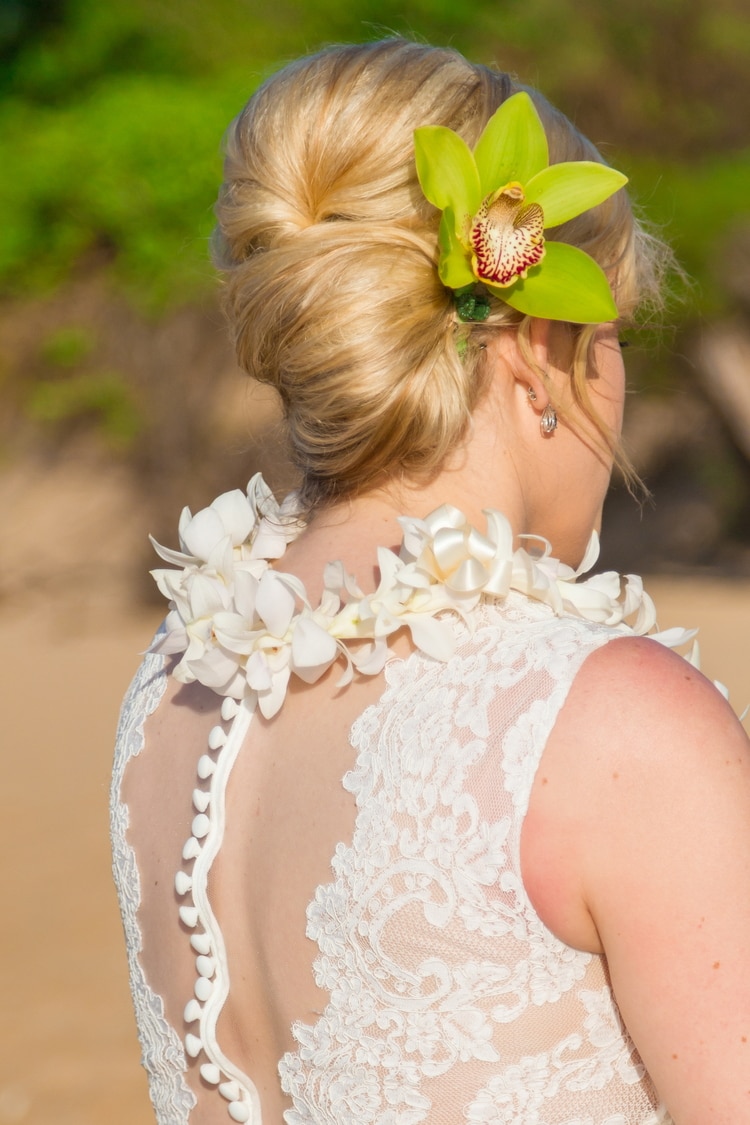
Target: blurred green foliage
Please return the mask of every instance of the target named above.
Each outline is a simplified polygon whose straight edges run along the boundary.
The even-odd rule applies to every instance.
[[[123,452],[130,448],[142,430],[143,420],[134,400],[132,390],[124,378],[115,372],[84,372],[60,378],[38,380],[31,388],[27,404],[27,415],[31,420],[44,424],[65,424],[69,426],[93,421],[98,431],[113,452]]]
[[[41,356],[48,363],[64,368],[74,367],[90,355],[95,345],[95,341],[90,332],[83,328],[71,325],[53,332],[44,340],[41,346]]]
[[[7,102],[0,110],[0,165],[14,172],[0,180],[0,211],[13,219],[0,227],[0,285],[6,292],[29,292],[57,285],[86,253],[112,263],[118,277],[141,302],[153,306],[186,300],[205,282],[208,274],[206,242],[212,225],[211,205],[219,174],[219,139],[237,101],[215,86],[209,89],[165,76],[114,75],[78,103],[54,107],[21,101]]]
[[[711,249],[744,211],[750,161],[745,116],[736,107],[750,103],[750,26],[744,0],[634,0],[625,5],[604,5],[595,0],[478,0],[469,7],[447,0],[280,0],[261,14],[251,0],[58,0],[7,0],[0,26],[0,210],[0,293],[10,294],[45,290],[60,283],[81,262],[109,263],[115,276],[140,305],[155,311],[191,299],[211,282],[206,243],[212,224],[211,208],[220,176],[220,139],[224,128],[264,75],[289,58],[334,40],[363,40],[396,31],[455,46],[475,58],[515,70],[561,105],[593,139],[616,141],[617,151],[606,149],[613,162],[633,168],[636,193],[673,238],[688,269],[698,276],[709,309],[722,306],[721,278],[711,275]]]

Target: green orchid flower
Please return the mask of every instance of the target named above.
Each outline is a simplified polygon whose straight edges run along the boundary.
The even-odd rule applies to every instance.
[[[529,316],[580,323],[605,323],[619,315],[605,273],[589,255],[574,246],[544,239],[545,230],[559,225],[604,201],[627,182],[627,176],[593,160],[550,164],[546,134],[529,94],[521,91],[506,100],[488,122],[472,152],[460,136],[444,126],[428,126],[415,130],[416,169],[425,197],[443,212],[439,232],[439,274],[444,285],[456,291],[461,311],[461,298],[471,301],[477,282],[515,309]]]

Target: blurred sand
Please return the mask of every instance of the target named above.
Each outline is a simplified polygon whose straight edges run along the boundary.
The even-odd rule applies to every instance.
[[[152,1121],[128,993],[124,948],[109,864],[107,809],[109,771],[119,701],[161,613],[127,612],[132,600],[117,568],[129,543],[141,541],[145,532],[125,486],[96,479],[85,467],[73,469],[45,497],[18,478],[0,480],[0,502],[8,503],[3,567],[0,654],[5,779],[0,796],[7,856],[0,869],[0,900],[5,905],[0,980],[5,1012],[0,1069],[0,1124],[25,1122],[42,1125],[148,1125]],[[750,584],[661,578],[648,584],[660,610],[660,626],[700,624],[704,670],[729,685],[737,709],[750,702]],[[62,581],[66,569],[75,566],[72,581]]]

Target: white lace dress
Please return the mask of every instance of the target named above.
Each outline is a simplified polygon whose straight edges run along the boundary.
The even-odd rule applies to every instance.
[[[292,1027],[296,1048],[279,1060],[279,1083],[294,1105],[283,1116],[288,1125],[325,1122],[331,1125],[460,1125],[653,1125],[670,1121],[620,1020],[603,959],[564,946],[540,921],[523,886],[520,862],[520,834],[536,771],[551,730],[584,658],[624,629],[582,620],[512,591],[501,599],[483,596],[457,624],[452,654],[443,661],[421,653],[385,662],[382,697],[355,720],[350,734],[357,764],[341,781],[357,804],[353,837],[334,849],[330,880],[318,888],[307,910],[307,934],[319,947],[313,975],[329,1001],[316,1022]],[[112,806],[115,875],[122,904],[134,1004],[158,1125],[185,1125],[197,1100],[185,1082],[186,1052],[200,1062],[202,1077],[233,1120],[260,1125],[260,1099],[240,1060],[226,1057],[216,1036],[216,1018],[231,988],[220,926],[207,899],[207,876],[224,834],[223,794],[237,754],[253,754],[252,700],[231,701],[200,765],[194,836],[177,881],[186,941],[197,934],[196,997],[186,996],[185,1026],[171,1027],[140,966],[139,879],[135,856],[126,839],[128,812],[118,795],[125,766],[143,747],[143,725],[164,691],[163,656],[148,654],[123,705],[117,745]]]

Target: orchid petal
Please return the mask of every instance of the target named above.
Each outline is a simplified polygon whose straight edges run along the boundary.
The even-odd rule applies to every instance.
[[[338,645],[328,632],[311,619],[306,617],[300,617],[296,623],[292,637],[291,650],[291,668],[305,683],[313,683],[327,670],[338,654]]]
[[[479,176],[482,199],[491,192],[512,181],[518,181],[524,184],[548,164],[549,157],[547,139],[541,120],[529,95],[522,90],[508,98],[490,118],[474,150],[474,158]],[[475,214],[476,206],[470,213]]]
[[[359,652],[351,654],[352,660],[358,672],[363,675],[375,675],[382,671],[388,655],[388,647],[384,637],[376,637],[371,645]]]
[[[193,518],[191,510],[188,506],[184,506],[181,511],[178,523],[178,533],[181,544],[184,542],[184,531]]]
[[[224,525],[218,512],[209,507],[200,511],[188,522],[184,526],[181,533],[181,538],[187,551],[202,561],[207,560],[213,548],[226,534]]]
[[[274,495],[261,473],[257,471],[248,483],[246,491],[248,501],[255,517],[260,518],[278,513],[279,507]]]
[[[336,688],[339,689],[347,686],[351,683],[353,678],[354,666],[350,654],[343,644],[340,648],[340,655],[345,659],[345,667],[340,677],[336,682]]]
[[[255,607],[259,581],[257,577],[249,571],[242,569],[236,568],[234,574],[234,601],[238,612],[246,621],[252,621],[255,614]]]
[[[448,661],[455,651],[456,643],[455,634],[451,623],[428,615],[422,616],[410,616],[406,622],[416,647],[429,656],[442,662]]]
[[[525,183],[525,204],[537,203],[543,208],[545,229],[558,226],[603,202],[627,183],[627,177],[606,165],[593,161],[581,161],[555,164],[543,169]]]
[[[591,587],[590,583],[572,584],[561,592],[565,606],[588,619],[601,623],[611,623],[609,619],[612,612],[612,599],[605,593]]]
[[[225,585],[213,576],[197,572],[191,577],[188,594],[192,614],[195,619],[209,617],[216,612],[226,609],[229,604],[229,598]]]
[[[451,129],[441,126],[427,126],[415,130],[414,138],[417,174],[425,197],[439,209],[452,208],[457,222],[461,222],[463,217],[473,215],[478,208],[482,198],[479,176],[474,158],[464,140]]]
[[[392,551],[386,548],[377,548],[377,558],[381,579],[379,585],[379,589],[384,586],[390,588],[396,584],[397,578],[404,565],[401,559]],[[374,597],[378,596],[377,590]]]
[[[214,647],[197,660],[190,661],[190,669],[192,673],[199,682],[220,694],[227,694],[226,689],[228,685],[232,683],[237,674],[237,662],[235,658]]]
[[[157,555],[165,561],[175,566],[184,567],[197,561],[194,556],[165,547],[158,543],[153,536],[149,535],[149,540]]]
[[[233,546],[238,546],[247,538],[255,523],[255,516],[245,494],[239,488],[222,494],[213,501],[210,508],[218,514],[221,519],[226,532],[229,536]]]
[[[338,594],[343,590],[352,598],[361,599],[364,595],[354,576],[347,573],[342,562],[327,563],[324,572],[324,589]]]
[[[643,635],[650,632],[656,623],[656,611],[653,601],[643,588],[642,579],[636,575],[626,575],[624,582],[623,605],[623,615],[626,619],[635,614],[635,619],[631,623],[631,628],[636,635]]]
[[[599,537],[597,531],[593,530],[590,537],[582,560],[578,567],[574,572],[573,577],[577,577],[588,572],[593,567],[597,560],[600,552]]]
[[[598,324],[617,319],[618,313],[606,276],[600,267],[589,255],[575,247],[563,243],[547,241],[545,245],[546,255],[543,265],[530,270],[527,278],[519,281],[509,289],[495,287],[487,282],[487,287],[515,309],[529,316],[582,324]]]
[[[167,632],[157,634],[147,651],[167,655],[172,655],[184,651],[187,645],[187,634],[183,626],[176,622],[167,626]]]
[[[184,571],[176,571],[160,568],[149,571],[155,582],[160,593],[169,601],[174,601],[177,597],[182,595],[182,586],[184,582],[185,575]]]
[[[245,670],[248,685],[254,690],[259,692],[270,690],[271,682],[271,674],[267,659],[262,652],[256,651],[248,659]]]
[[[603,594],[620,609],[622,608],[618,601],[621,589],[621,578],[618,572],[608,571],[591,576],[585,583],[579,583],[574,587],[578,589],[585,588],[589,588],[597,591]],[[574,572],[574,576],[577,576],[577,572]]]
[[[190,684],[196,682],[196,677],[184,658],[172,669],[172,675],[177,682],[184,684]]]
[[[679,627],[672,627],[672,628],[664,630],[651,634],[651,639],[669,648],[676,648],[686,644],[694,638],[697,633],[697,629],[686,629]],[[695,666],[700,667],[697,663]]]
[[[280,669],[273,674],[270,690],[258,693],[258,706],[264,718],[269,719],[278,713],[284,701],[291,671],[288,666]]]
[[[234,558],[233,553],[232,541],[229,535],[225,534],[223,538],[216,543],[212,548],[206,560],[207,567],[214,572],[223,576],[228,576],[232,574]]]
[[[214,614],[213,627],[216,640],[223,648],[239,656],[250,656],[255,648],[258,633],[249,628],[245,618],[236,613],[226,612]]]
[[[446,208],[441,219],[438,236],[441,251],[438,269],[440,279],[445,286],[452,289],[461,289],[476,282],[477,278],[470,265],[466,250],[461,242],[459,233],[456,229],[456,221],[452,208]]]
[[[291,521],[284,522],[284,517],[280,516],[278,518],[266,517],[260,520],[257,530],[253,538],[251,553],[251,558],[276,559],[282,557],[290,540],[294,538],[297,533]]]
[[[274,638],[284,638],[293,618],[295,606],[295,597],[286,584],[276,572],[268,570],[263,576],[258,586],[255,604],[255,611],[265,624]]]

